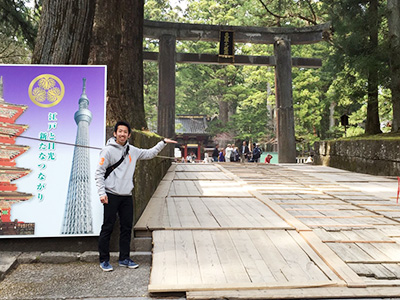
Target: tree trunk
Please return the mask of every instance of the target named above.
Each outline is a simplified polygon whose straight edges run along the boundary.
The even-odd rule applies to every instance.
[[[400,129],[400,3],[396,0],[387,0],[388,17],[389,37],[390,48],[389,57],[390,65],[391,87],[393,110],[392,132],[398,132]]]
[[[369,65],[368,76],[368,98],[367,113],[366,128],[365,130],[366,134],[374,134],[381,133],[380,126],[379,116],[378,97],[378,85],[379,87],[378,69],[377,60],[371,60]],[[378,47],[378,0],[371,0],[369,8],[369,22],[370,26],[369,30],[370,38],[370,42],[369,40],[371,55]]]
[[[108,126],[112,126],[119,120],[124,120],[128,122],[130,121],[122,117],[126,107],[119,105],[120,99],[120,69],[119,71],[120,57],[121,29],[121,21],[120,17],[121,11],[119,0],[110,0],[108,1],[97,1],[96,6],[96,11],[93,28],[93,35],[89,60],[89,64],[98,65],[107,65],[107,109],[106,120]]]
[[[32,63],[37,64],[87,64],[89,55],[91,34],[95,10],[95,0],[72,0],[68,1],[62,0],[44,0],[42,14],[40,21],[39,29],[34,51],[32,57]]]
[[[143,31],[144,9],[144,0],[121,0],[122,26],[121,52],[120,65],[121,100],[119,105],[123,107],[125,111],[125,119],[129,121],[133,127],[140,130],[147,127],[145,116],[143,89]]]

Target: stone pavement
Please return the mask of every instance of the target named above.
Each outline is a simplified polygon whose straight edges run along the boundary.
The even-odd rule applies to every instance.
[[[171,299],[185,299],[183,295],[170,295],[163,297],[157,294],[157,298],[149,294],[147,289],[151,265],[151,252],[132,253],[132,258],[141,265],[135,271],[117,266],[117,253],[113,253],[111,262],[114,267],[114,272],[102,272],[97,261],[97,252],[72,253],[68,252],[36,252],[32,253],[0,252],[0,300],[64,299],[101,299],[124,300]],[[381,177],[355,173],[327,167],[298,164],[284,164],[285,167],[329,181],[336,185],[345,187],[391,201],[395,204],[398,184],[397,178]]]
[[[0,269],[4,278],[0,283],[0,299],[14,300],[53,299],[88,299],[139,300],[156,299],[149,296],[147,290],[151,261],[151,254],[132,253],[133,259],[140,264],[139,268],[134,270],[121,267],[117,265],[118,253],[112,253],[111,262],[114,268],[114,272],[103,272],[98,265],[96,252],[85,252],[84,254],[55,252],[43,253],[30,253],[0,252]],[[181,295],[172,295],[167,299],[179,299]]]

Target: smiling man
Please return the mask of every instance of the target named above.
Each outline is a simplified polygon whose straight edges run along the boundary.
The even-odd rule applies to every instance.
[[[136,269],[139,265],[132,261],[130,257],[130,246],[133,221],[133,206],[132,191],[134,187],[133,182],[133,177],[135,170],[137,160],[144,160],[153,158],[164,148],[167,143],[175,143],[177,142],[166,138],[158,143],[152,149],[140,149],[129,144],[128,141],[131,135],[131,128],[127,122],[120,121],[115,124],[113,137],[108,140],[106,145],[102,150],[100,154],[100,161],[95,173],[95,179],[100,200],[104,208],[104,214],[103,223],[99,238],[99,253],[100,267],[105,271],[113,271],[110,261],[109,244],[117,214],[120,220],[119,266]]]

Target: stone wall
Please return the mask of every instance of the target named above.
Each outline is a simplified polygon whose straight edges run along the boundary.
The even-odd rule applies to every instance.
[[[347,170],[362,173],[387,176],[400,176],[400,141],[394,139],[392,140],[357,140],[327,141],[323,141],[315,143],[315,155],[314,160],[315,164],[323,165]]]
[[[135,213],[134,217],[135,223],[140,217],[154,192],[171,165],[172,160],[171,159],[155,157],[155,159],[138,161],[137,164],[134,179],[134,193]],[[147,149],[152,147],[160,141],[160,137],[158,136],[144,134],[140,132],[133,132],[131,143],[137,147]],[[158,156],[169,157],[170,149],[175,147],[169,143]]]
[[[21,252],[38,251],[71,251],[75,252],[96,251],[98,247],[97,243],[98,237],[88,236],[90,237],[65,237],[43,238],[0,238],[1,251],[17,251]],[[134,183],[135,187],[133,196],[135,209],[134,214],[134,224],[138,220],[159,183],[166,173],[171,164],[172,159],[164,158],[156,158],[145,161],[138,161],[136,168],[134,179]],[[151,148],[162,139],[155,134],[138,132],[134,131],[131,136],[130,144],[140,148]],[[111,238],[110,251],[118,251],[119,224],[116,224]],[[167,149],[174,145],[167,145],[159,155],[162,156],[170,156],[171,149]],[[107,138],[112,136],[112,128],[107,128]],[[132,240],[132,251],[134,244]]]

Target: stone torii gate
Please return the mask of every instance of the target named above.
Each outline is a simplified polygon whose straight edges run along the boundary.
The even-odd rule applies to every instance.
[[[292,75],[291,70],[292,66],[317,68],[321,66],[321,60],[313,58],[291,58],[291,45],[316,43],[322,40],[323,32],[329,28],[329,23],[303,28],[271,28],[213,25],[161,22],[144,20],[144,38],[159,39],[159,53],[151,52],[144,52],[144,60],[154,60],[159,62],[158,124],[157,131],[161,136],[171,137],[175,136],[175,63],[190,63],[217,64],[221,63],[221,57],[217,55],[204,54],[176,53],[176,40],[210,41],[219,43],[221,32],[234,32],[234,42],[245,43],[274,44],[274,56],[234,56],[234,62],[228,62],[242,65],[246,64],[270,66],[275,66],[275,79],[277,122],[278,154],[280,163],[296,163],[296,149],[294,125],[294,115],[292,93]]]

